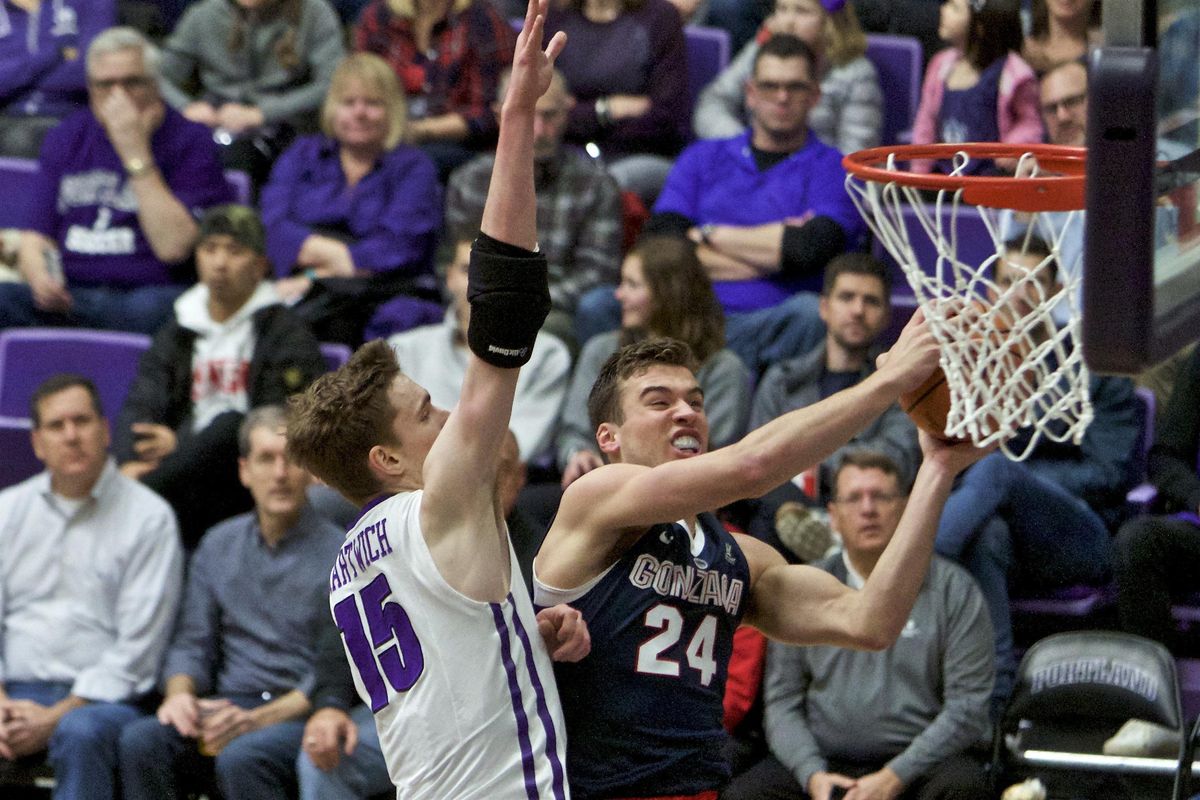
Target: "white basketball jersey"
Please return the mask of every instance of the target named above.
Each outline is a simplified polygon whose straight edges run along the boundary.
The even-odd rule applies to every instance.
[[[420,491],[398,494],[367,508],[350,530],[331,573],[330,603],[350,661],[358,693],[374,712],[383,752],[399,798],[472,800],[564,800],[570,796],[565,773],[565,730],[551,661],[541,642],[532,606],[510,545],[510,593],[502,604],[473,601],[449,586],[439,573],[420,531]]]

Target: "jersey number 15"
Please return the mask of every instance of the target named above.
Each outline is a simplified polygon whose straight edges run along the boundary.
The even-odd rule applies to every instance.
[[[380,574],[358,593],[349,595],[334,606],[333,613],[336,623],[344,638],[353,666],[369,696],[372,711],[377,712],[386,706],[388,701],[384,677],[396,692],[408,692],[420,677],[424,665],[422,648],[406,612],[399,603],[386,600],[393,593],[385,575]],[[359,609],[360,596],[370,635],[364,630]]]

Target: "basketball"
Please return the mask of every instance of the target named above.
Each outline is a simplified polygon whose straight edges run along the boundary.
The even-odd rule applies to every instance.
[[[902,409],[920,429],[939,439],[946,441],[954,441],[953,437],[947,437],[945,433],[946,422],[950,407],[950,390],[941,367],[935,369],[928,379],[917,388],[900,396],[898,401]]]

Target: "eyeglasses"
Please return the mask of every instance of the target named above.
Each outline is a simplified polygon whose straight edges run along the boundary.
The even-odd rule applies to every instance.
[[[805,93],[810,92],[813,88],[813,84],[806,81],[799,81],[783,82],[764,80],[755,80],[754,84],[757,90],[765,94],[775,94],[783,91],[790,95]]]
[[[833,498],[832,502],[841,505],[855,506],[861,505],[864,500],[870,500],[873,505],[892,505],[904,496],[898,493],[860,492],[853,492],[849,494]]]
[[[1041,105],[1040,108],[1043,115],[1050,116],[1058,113],[1060,109],[1070,111],[1080,106],[1087,98],[1086,92],[1083,92],[1056,100],[1047,102]]]
[[[87,82],[94,90],[103,92],[110,91],[118,86],[127,91],[135,91],[147,88],[152,85],[152,80],[147,76],[129,76],[125,77],[108,79],[92,79]]]

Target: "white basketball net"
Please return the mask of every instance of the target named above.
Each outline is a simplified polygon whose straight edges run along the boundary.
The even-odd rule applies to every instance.
[[[1067,248],[1077,255],[1069,265],[1063,261],[1063,246],[1069,237],[1083,237],[1081,211],[1024,213],[963,203],[961,190],[939,190],[932,202],[911,186],[865,180],[851,174],[845,180],[848,193],[874,234],[902,267],[941,350],[940,364],[949,385],[951,402],[944,434],[983,446],[998,442],[1008,457],[1019,461],[1028,456],[1042,436],[1079,445],[1093,414],[1088,390],[1089,374],[1082,358],[1080,320],[1081,247]],[[1026,256],[1018,259],[1029,267],[1011,271],[1019,276],[1003,289],[993,279],[995,262],[1005,256],[1005,242],[1020,235],[1023,249],[1032,234],[1045,241],[1052,251],[1049,257]],[[959,213],[979,215],[995,247],[981,263],[966,263],[959,256]],[[910,237],[922,235],[904,223],[906,205],[937,250],[936,264],[920,263]],[[1019,161],[1017,175],[1037,176],[1037,164],[1031,153]],[[970,158],[961,151],[954,157],[952,175],[962,174]],[[1009,441],[1018,428],[1032,429],[1018,447]],[[1061,286],[1048,293],[1054,263]],[[890,156],[886,168],[896,172],[895,156]]]

